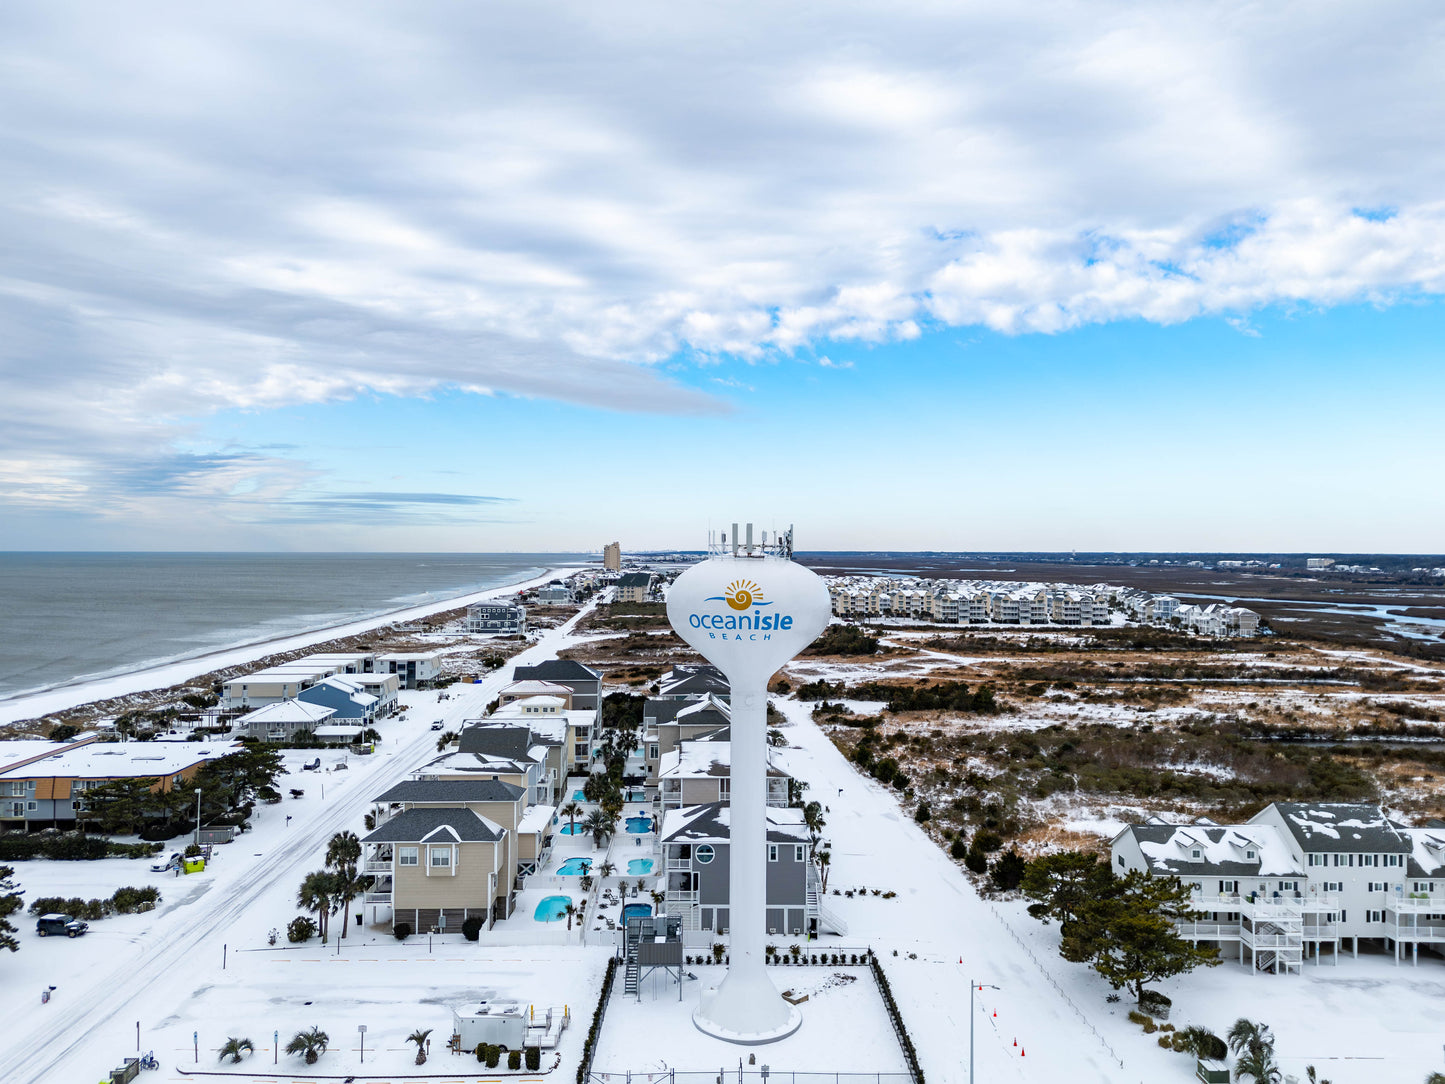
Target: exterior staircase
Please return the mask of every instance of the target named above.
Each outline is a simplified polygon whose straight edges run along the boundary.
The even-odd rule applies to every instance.
[[[809,864],[806,883],[806,912],[808,919],[816,918],[819,931],[842,935],[846,935],[848,931],[847,923],[829,909],[823,901],[821,883],[815,867]]]

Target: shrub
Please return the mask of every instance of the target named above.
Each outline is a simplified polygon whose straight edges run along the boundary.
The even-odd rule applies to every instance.
[[[1004,891],[1009,891],[1017,888],[1023,877],[1027,865],[1015,849],[1010,849],[993,863],[990,869],[990,878],[995,886]]]
[[[311,939],[317,932],[317,923],[311,917],[302,915],[293,919],[287,926],[287,938],[290,943],[297,944],[303,943]]]
[[[921,824],[929,821],[932,815],[929,805],[927,801],[921,801],[915,813],[914,818],[916,822]]]
[[[1171,1049],[1173,1044],[1169,1035],[1164,1034],[1160,1034],[1157,1039],[1158,1045],[1162,1048]]]
[[[1130,1010],[1127,1017],[1130,1022],[1140,1025],[1149,1022],[1149,1018],[1144,1014],[1136,1010]]]
[[[521,1067],[522,1055],[520,1050],[510,1050],[507,1055],[507,1066],[509,1070],[519,1070]]]
[[[950,857],[956,860],[964,859],[968,850],[962,834],[954,837],[949,849]]]
[[[1146,1017],[1144,1024],[1141,1026],[1145,1034],[1154,1034],[1157,1030],[1157,1026],[1153,1020]]]
[[[136,887],[126,886],[116,890],[111,900],[115,911],[124,914],[151,910],[162,899],[159,890],[153,886]]]
[[[1154,990],[1145,989],[1140,992],[1138,1002],[1140,1010],[1162,1020],[1167,1020],[1172,1006],[1172,1001],[1164,994]]]
[[[479,1063],[485,1061],[486,1055],[488,1048],[488,1044],[483,1043],[479,1043],[474,1050],[475,1055]]]
[[[591,1067],[593,1054],[600,1032],[600,1027],[605,1006],[610,996],[614,983],[617,964],[617,957],[610,957],[607,963],[599,998],[584,1046],[582,1057],[576,1075],[577,1084],[585,1084]]]
[[[485,924],[484,919],[479,916],[472,915],[467,917],[462,924],[462,933],[466,940],[474,942],[478,941],[482,930]]]
[[[202,855],[202,849],[198,844],[194,843],[187,844],[184,850],[184,856],[192,858]]]
[[[726,948],[723,943],[714,943],[712,946],[712,953],[715,962],[721,962]]]
[[[403,941],[414,932],[411,924],[406,922],[394,923],[393,930],[393,934],[397,941]]]
[[[987,854],[982,850],[976,844],[970,847],[965,856],[964,863],[966,868],[972,872],[978,874],[986,873],[988,866]]]
[[[541,1054],[540,1047],[534,1046],[524,1048],[525,1060],[527,1070],[534,1072],[540,1070]]]

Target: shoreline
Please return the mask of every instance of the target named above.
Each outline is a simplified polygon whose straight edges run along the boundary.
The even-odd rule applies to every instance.
[[[365,617],[260,641],[220,648],[172,661],[141,665],[134,669],[104,677],[79,678],[45,688],[0,697],[0,727],[112,698],[164,689],[218,669],[241,665],[269,655],[302,649],[320,643],[356,635],[399,621],[419,618],[539,585],[589,566],[570,564],[552,567],[535,576],[426,603],[402,607]]]

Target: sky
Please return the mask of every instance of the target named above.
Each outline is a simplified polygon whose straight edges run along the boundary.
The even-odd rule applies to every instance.
[[[1445,330],[1445,16],[1435,3],[835,3],[827,5],[628,3],[101,5],[54,0],[0,10],[0,549],[542,551],[700,547],[708,530],[736,520],[796,528],[799,548],[1439,552],[1445,532],[1440,356]]]

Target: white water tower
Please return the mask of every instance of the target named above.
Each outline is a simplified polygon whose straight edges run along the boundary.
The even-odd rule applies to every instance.
[[[668,591],[668,619],[679,636],[727,675],[731,686],[730,851],[729,896],[730,965],[720,986],[704,991],[693,1021],[705,1033],[735,1043],[760,1044],[784,1038],[801,1026],[801,1012],[782,998],[767,973],[764,956],[766,924],[766,684],[773,674],[821,634],[830,619],[830,597],[820,577],[792,561],[792,531],[776,539],[773,545],[754,545],[752,524],[748,524],[744,543],[734,523],[731,538],[712,548],[713,556],[682,573]]]

